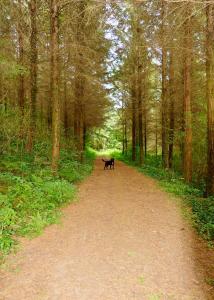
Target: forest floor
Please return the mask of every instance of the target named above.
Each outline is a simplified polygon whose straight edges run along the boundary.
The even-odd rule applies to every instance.
[[[207,283],[213,275],[214,252],[205,245],[182,215],[179,202],[170,195],[160,189],[156,182],[121,162],[116,162],[115,170],[103,170],[103,165],[100,159],[95,161],[95,170],[89,178],[79,185],[79,200],[63,209],[64,216],[60,225],[50,225],[41,236],[31,240],[21,238],[21,249],[15,254],[9,256],[0,275],[0,300],[38,300],[42,299],[59,300],[170,300],[185,300],[214,299],[214,288]]]

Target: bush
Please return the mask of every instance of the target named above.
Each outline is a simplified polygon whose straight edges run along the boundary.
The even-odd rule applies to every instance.
[[[20,154],[8,155],[2,155],[1,158],[0,168],[2,172],[0,175],[0,254],[7,254],[15,244],[15,236],[19,235],[24,236],[32,237],[41,233],[44,228],[48,225],[58,222],[60,214],[58,208],[74,199],[76,189],[74,183],[82,179],[91,172],[94,154],[86,150],[84,165],[78,162],[75,154],[64,149],[61,154],[60,167],[58,177],[53,177],[47,158],[44,154],[44,150],[47,146],[37,144],[32,155],[28,155],[20,156]]]
[[[0,237],[0,246],[1,252],[7,253],[14,243],[13,236],[18,234],[31,236],[39,234],[45,226],[56,222],[58,214],[57,209],[59,207],[63,204],[73,199],[75,194],[75,189],[74,185],[63,179],[56,179],[52,177],[44,179],[35,175],[24,178],[6,173],[8,174],[1,174],[0,178],[0,182],[5,182],[10,185],[6,194],[0,193],[0,222],[1,226]]]
[[[195,217],[196,225],[199,231],[203,236],[209,240],[214,240],[214,198],[210,197],[211,198],[204,199],[198,198],[200,199],[195,198],[191,199],[191,204],[193,213]]]

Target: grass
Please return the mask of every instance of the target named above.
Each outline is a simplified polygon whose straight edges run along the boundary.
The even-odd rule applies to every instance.
[[[143,275],[142,274],[139,278],[139,283],[142,285],[144,285],[145,281],[145,279]]]
[[[67,150],[62,150],[58,176],[53,176],[50,167],[50,162],[45,154],[47,151],[42,152],[42,145],[36,145],[33,155],[20,155],[16,154],[10,155],[1,155],[0,164],[0,255],[2,258],[11,251],[11,250],[17,243],[16,236],[22,236],[33,237],[39,235],[47,225],[59,222],[60,213],[59,208],[68,203],[74,200],[76,192],[75,183],[83,179],[92,171],[95,154],[90,151],[86,151],[84,164],[77,161],[76,155]]]
[[[101,156],[105,157],[106,156],[110,157],[112,156],[116,156],[120,155],[121,151],[120,150],[110,149],[106,149],[101,151],[97,151],[93,149],[89,149],[93,154],[94,152],[94,155],[99,157]]]
[[[184,206],[191,210],[191,216],[192,222],[194,226],[198,231],[203,238],[209,241],[209,245],[213,245],[214,237],[214,197],[203,198],[203,190],[193,185],[186,184],[184,180],[180,174],[174,171],[164,170],[161,165],[161,156],[156,157],[151,155],[148,155],[142,167],[137,166],[137,164],[132,162],[130,154],[125,156],[120,153],[116,152],[117,153],[112,152],[111,155],[124,162],[137,168],[139,172],[141,172],[153,178],[158,180],[160,184],[166,191],[183,199]]]
[[[206,283],[212,287],[214,287],[214,279],[210,278],[206,278],[205,281]]]
[[[149,300],[160,300],[161,298],[162,297],[158,294],[152,294],[149,296]]]

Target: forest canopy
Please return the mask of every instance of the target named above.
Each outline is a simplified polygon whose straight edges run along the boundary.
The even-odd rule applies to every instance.
[[[0,4],[0,119],[1,123],[0,140],[0,155],[31,155],[38,158],[41,148],[47,159],[46,163],[51,165],[53,173],[58,174],[62,149],[74,152],[79,162],[84,162],[84,152],[88,144],[101,149],[106,147],[119,148],[139,165],[143,165],[147,155],[161,156],[162,168],[178,171],[187,183],[193,182],[204,186],[205,195],[214,195],[214,16],[214,1],[132,0],[123,1],[93,0],[46,0],[2,0]]]

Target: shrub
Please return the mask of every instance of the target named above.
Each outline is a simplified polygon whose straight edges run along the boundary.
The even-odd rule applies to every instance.
[[[1,156],[0,168],[2,172],[0,175],[0,253],[5,254],[9,252],[16,242],[14,237],[17,235],[32,237],[41,233],[44,228],[48,225],[58,222],[60,214],[58,208],[73,200],[75,195],[76,189],[74,183],[82,179],[91,172],[93,160],[95,156],[90,151],[86,151],[84,164],[79,163],[76,159],[75,153],[64,149],[61,154],[60,167],[58,177],[53,177],[47,158],[44,154],[44,148],[47,148],[47,144],[42,144],[41,147],[37,144],[32,155],[27,155],[21,156],[20,154],[6,155]]]

